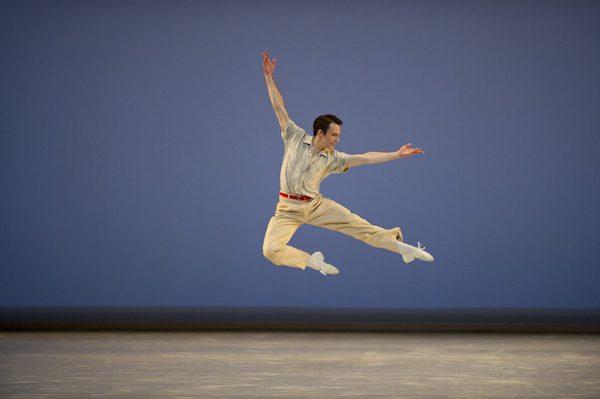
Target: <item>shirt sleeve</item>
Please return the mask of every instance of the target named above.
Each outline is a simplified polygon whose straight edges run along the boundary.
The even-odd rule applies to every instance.
[[[298,126],[294,121],[290,120],[290,121],[287,127],[281,131],[281,135],[283,140],[286,145],[290,142],[295,139],[300,140],[298,139],[303,138],[306,133],[303,129]]]
[[[350,155],[344,152],[334,151],[333,155],[333,159],[329,166],[330,173],[343,173],[348,171],[349,167],[347,166],[348,160]]]

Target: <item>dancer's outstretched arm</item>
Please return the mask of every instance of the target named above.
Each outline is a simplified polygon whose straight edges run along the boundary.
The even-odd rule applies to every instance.
[[[290,119],[285,107],[284,101],[282,96],[274,81],[273,76],[277,61],[276,59],[270,59],[268,51],[264,50],[262,54],[263,56],[263,70],[270,100],[274,110],[280,126],[282,130],[288,126]]]
[[[404,145],[396,151],[392,152],[367,152],[369,153],[350,155],[347,165],[349,167],[361,166],[361,165],[381,163],[404,158],[419,154],[423,154],[425,152],[420,148],[413,148],[411,143],[409,143]]]

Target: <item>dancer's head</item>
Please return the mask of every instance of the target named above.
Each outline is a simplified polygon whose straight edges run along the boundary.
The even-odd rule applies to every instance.
[[[325,115],[321,115],[314,120],[313,127],[313,133],[315,138],[322,141],[325,147],[333,151],[340,139],[342,120],[336,116],[331,114],[327,114]]]
[[[328,131],[331,123],[341,126],[344,122],[336,116],[332,114],[327,114],[325,115],[321,115],[316,118],[313,124],[313,134],[316,136],[321,129],[325,135]]]

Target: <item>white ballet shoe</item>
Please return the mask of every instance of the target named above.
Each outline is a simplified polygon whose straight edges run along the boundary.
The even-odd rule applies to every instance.
[[[415,247],[400,241],[396,241],[401,255],[405,263],[409,263],[417,259],[428,262],[433,262],[434,258],[431,254],[425,251],[426,246],[422,246],[420,242],[418,242],[417,247]]]
[[[340,271],[334,266],[325,262],[324,261],[324,255],[320,252],[316,252],[311,255],[307,266],[313,269],[318,271],[324,275],[337,275]]]

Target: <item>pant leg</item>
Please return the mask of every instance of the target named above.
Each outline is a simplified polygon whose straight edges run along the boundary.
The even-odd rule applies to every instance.
[[[395,253],[399,253],[396,241],[403,241],[402,233],[399,227],[389,229],[385,229],[371,224],[367,221],[334,201],[323,197],[322,201],[312,212],[306,223],[332,230],[351,236],[374,247],[386,249]]]
[[[310,255],[306,252],[291,246],[287,245],[293,235],[303,223],[303,213],[300,209],[295,209],[293,205],[280,201],[277,206],[275,214],[270,220],[265,235],[263,245],[263,255],[276,265],[281,265],[303,269],[307,266]]]

